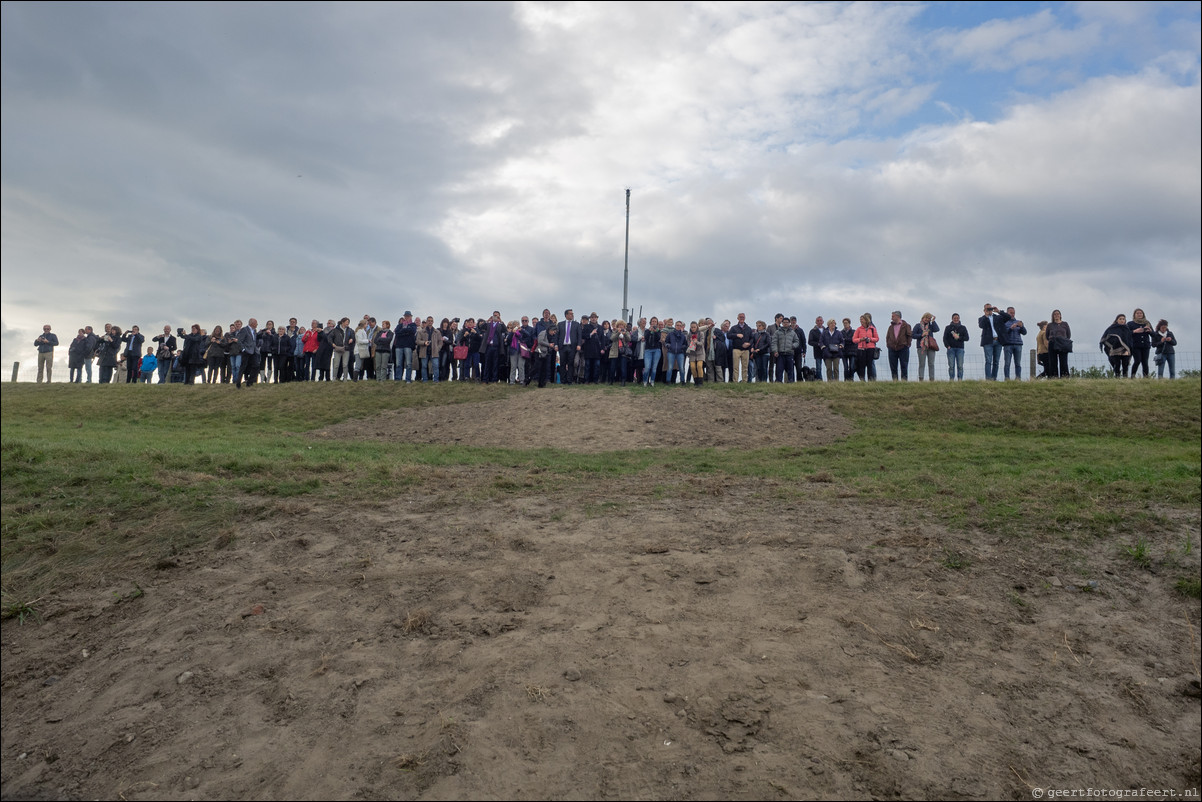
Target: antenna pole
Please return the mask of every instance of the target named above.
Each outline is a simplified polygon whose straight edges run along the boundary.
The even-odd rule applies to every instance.
[[[628,187],[626,190],[626,225],[625,248],[624,277],[622,318],[625,322],[629,318],[628,299],[629,267],[629,236],[630,214],[630,197],[631,191]]]

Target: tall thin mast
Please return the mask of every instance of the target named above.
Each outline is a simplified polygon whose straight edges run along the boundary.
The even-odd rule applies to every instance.
[[[631,191],[628,187],[626,190],[626,226],[625,249],[624,276],[623,298],[622,319],[629,324],[628,293],[629,271],[629,236],[630,214],[630,197]]]

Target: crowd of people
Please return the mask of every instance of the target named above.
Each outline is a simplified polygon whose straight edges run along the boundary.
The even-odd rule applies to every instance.
[[[230,383],[236,387],[257,382],[395,380],[408,382],[473,381],[518,384],[678,384],[716,382],[874,381],[883,350],[893,380],[908,380],[912,352],[917,353],[917,380],[935,380],[936,352],[944,350],[949,380],[964,380],[964,349],[975,338],[983,350],[986,380],[1022,379],[1022,352],[1028,329],[1015,310],[986,303],[973,333],[956,313],[942,328],[928,311],[912,327],[897,310],[879,330],[870,313],[861,314],[855,327],[850,318],[817,317],[808,332],[793,317],[777,313],[772,321],[749,322],[743,312],[733,321],[642,318],[636,322],[600,320],[595,312],[577,320],[572,309],[565,310],[562,319],[545,308],[540,316],[504,321],[499,312],[477,318],[424,318],[407,311],[394,323],[365,314],[353,327],[349,317],[301,326],[295,317],[277,327],[274,321],[240,320],[208,330],[194,323],[188,331],[168,325],[148,339],[135,324],[127,330],[107,323],[100,334],[87,325],[68,345],[70,382],[92,381],[93,361],[99,366],[99,383],[128,382]],[[1149,356],[1154,350],[1158,376],[1175,378],[1175,338],[1164,319],[1153,325],[1139,308],[1129,319],[1119,314],[1098,343],[1109,359],[1115,376],[1149,375]],[[1069,377],[1068,355],[1073,349],[1072,331],[1057,309],[1038,323],[1035,337],[1040,379]],[[50,379],[58,338],[47,324],[38,340],[38,382]]]

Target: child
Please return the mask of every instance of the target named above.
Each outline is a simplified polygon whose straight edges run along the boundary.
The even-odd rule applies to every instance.
[[[157,367],[157,360],[153,347],[149,347],[140,364],[140,371],[141,383],[150,383]]]

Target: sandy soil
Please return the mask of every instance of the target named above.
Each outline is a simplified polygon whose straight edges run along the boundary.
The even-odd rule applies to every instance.
[[[458,467],[433,470],[395,497],[349,507],[302,498],[279,501],[247,523],[232,545],[164,562],[147,575],[105,577],[49,601],[43,623],[3,624],[1,792],[5,798],[342,799],[617,799],[974,798],[1031,799],[1033,787],[1198,789],[1200,752],[1198,602],[1175,595],[1162,574],[1133,570],[1108,543],[1083,559],[1075,544],[966,535],[918,524],[914,509],[867,504],[835,481],[814,481],[798,502],[772,481],[667,480],[656,484],[619,477],[591,490],[532,495],[530,469],[507,472]],[[543,426],[528,417],[532,397],[552,420],[566,393],[552,388],[499,401],[394,414],[326,429],[316,437],[551,447],[591,452],[699,442],[719,448],[758,447],[763,426],[738,424],[791,416],[805,425],[777,427],[772,443],[806,448],[845,434],[848,424],[822,407],[777,409],[780,399],[747,397],[715,416],[711,394],[680,389],[670,406],[604,393],[571,395],[576,425]]]

